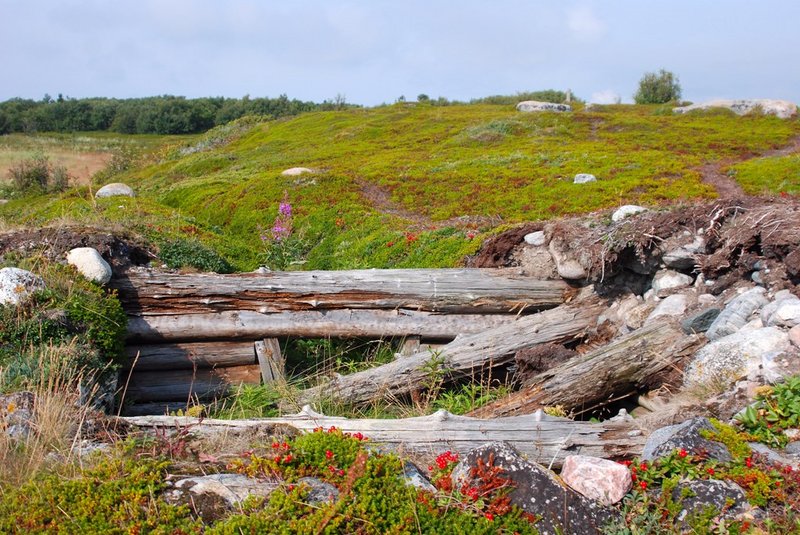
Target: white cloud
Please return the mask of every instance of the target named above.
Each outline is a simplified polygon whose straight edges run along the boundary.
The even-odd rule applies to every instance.
[[[607,28],[605,22],[595,15],[592,9],[587,6],[581,6],[567,10],[567,24],[569,29],[573,34],[573,36],[581,40],[595,40],[605,35]]]
[[[601,91],[592,93],[590,97],[589,102],[599,104],[615,104],[621,102],[621,96],[616,92],[610,89],[608,89]]]

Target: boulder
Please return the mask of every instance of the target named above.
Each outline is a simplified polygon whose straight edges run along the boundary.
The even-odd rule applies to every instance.
[[[89,247],[81,247],[70,250],[67,254],[67,260],[68,264],[75,266],[79,273],[89,280],[102,285],[108,284],[112,276],[112,270],[110,266],[102,257],[96,249]]]
[[[790,342],[796,346],[796,347],[800,348],[800,325],[796,325],[789,330],[788,335]]]
[[[242,474],[222,473],[180,479],[172,483],[171,488],[165,491],[164,498],[167,502],[176,505],[188,505],[193,512],[207,522],[211,522],[225,516],[231,510],[239,506],[250,496],[267,497],[280,486],[281,482],[276,479],[265,480],[252,478]]]
[[[575,175],[573,182],[575,184],[582,184],[594,182],[598,179],[592,174],[584,173],[580,173]]]
[[[558,275],[563,278],[569,280],[574,280],[585,279],[589,274],[575,255],[576,251],[569,244],[562,240],[554,238],[549,242],[549,250],[552,257],[556,264]]]
[[[304,167],[294,167],[285,170],[281,172],[281,176],[298,176],[304,174],[309,174],[314,173],[314,170]]]
[[[696,313],[684,319],[681,323],[682,329],[688,334],[693,334],[706,332],[722,311],[719,308],[711,307]]]
[[[664,270],[657,273],[653,280],[652,286],[658,297],[665,297],[680,289],[686,288],[692,285],[694,279],[690,276],[676,271],[668,270]]]
[[[46,288],[43,279],[29,271],[13,267],[0,268],[0,305],[17,305],[25,300],[31,294],[37,290]]]
[[[307,502],[314,506],[333,503],[339,499],[339,491],[336,486],[314,477],[303,477],[298,480],[298,483],[306,485],[311,488],[306,498]]]
[[[557,267],[553,258],[547,248],[543,247],[523,247],[514,252],[514,259],[527,275],[535,279],[544,280],[552,280],[558,278]]]
[[[770,317],[766,324],[768,326],[778,326],[791,328],[800,324],[800,299],[786,299],[779,304],[775,311]]]
[[[668,455],[676,450],[684,449],[691,454],[707,452],[709,458],[722,462],[729,462],[732,458],[730,452],[724,444],[704,438],[701,433],[702,430],[715,432],[714,427],[706,417],[698,417],[683,422],[679,424],[662,427],[651,433],[645,444],[641,458],[645,461],[652,461],[658,458]]]
[[[24,391],[4,395],[0,395],[0,432],[12,438],[23,438],[27,436],[31,430],[34,418],[34,412],[35,396],[32,392]]]
[[[778,464],[786,466],[791,466],[793,470],[800,469],[800,460],[797,459],[790,455],[785,455],[785,452],[779,452],[772,449],[763,443],[757,442],[749,442],[748,445],[753,453],[759,454],[772,464]]]
[[[754,287],[731,300],[706,332],[706,336],[711,340],[715,340],[734,333],[742,327],[750,320],[750,316],[760,308],[769,302],[765,296],[766,289],[759,287]]]
[[[787,290],[781,290],[775,294],[772,301],[762,307],[760,315],[762,321],[764,325],[768,325],[772,316],[778,308],[780,306],[786,301],[800,301],[796,296]]]
[[[747,331],[738,332],[715,340],[697,351],[684,372],[684,382],[688,385],[704,385],[717,382],[730,383],[744,376],[760,375],[765,367],[769,368],[769,362],[776,355],[789,349],[790,345],[787,333],[779,328],[768,327]]]
[[[469,452],[454,469],[451,477],[455,487],[459,489],[472,484],[471,470],[479,466],[479,459],[483,466],[492,465],[501,469],[500,476],[510,479],[514,489],[507,494],[511,504],[519,507],[524,511],[539,517],[534,527],[543,535],[553,535],[557,533],[574,533],[587,534],[600,533],[603,527],[620,518],[617,512],[588,499],[562,483],[554,473],[539,465],[525,460],[507,443],[496,442],[483,445]]]
[[[559,104],[548,102],[534,101],[525,101],[519,102],[516,106],[517,111],[524,112],[568,112],[572,111],[571,106],[566,104]]]
[[[632,485],[631,474],[628,468],[622,464],[601,458],[578,455],[570,455],[565,458],[560,475],[563,481],[571,488],[589,499],[597,501],[604,505],[612,505],[620,501],[630,489]]]
[[[100,188],[95,194],[95,198],[102,198],[120,196],[135,197],[135,192],[131,187],[123,183],[111,183]]]
[[[537,231],[525,235],[523,239],[527,244],[538,247],[546,245],[546,237],[544,231]]]
[[[433,493],[437,491],[436,487],[428,480],[414,463],[406,461],[403,466],[403,477],[407,485],[411,486],[417,489]]]
[[[701,236],[695,236],[693,242],[671,247],[669,242],[663,246],[666,252],[662,256],[662,261],[666,267],[681,270],[688,270],[693,268],[696,263],[696,258],[698,254],[702,254],[705,250],[705,239]]]
[[[673,113],[685,113],[696,110],[706,110],[716,108],[720,108],[727,109],[739,115],[744,115],[759,110],[763,113],[769,115],[773,115],[782,119],[787,119],[792,117],[797,114],[797,108],[796,104],[784,100],[766,99],[717,99],[692,105],[673,108]]]
[[[692,479],[679,482],[672,491],[672,501],[676,504],[680,504],[681,508],[676,517],[684,528],[689,528],[691,516],[708,514],[709,507],[714,509],[716,522],[712,525],[719,524],[718,520],[734,520],[751,511],[753,507],[747,500],[745,491],[735,483],[729,480],[701,479]]]
[[[633,205],[624,205],[614,211],[611,217],[613,222],[617,222],[622,220],[628,217],[642,212],[647,211],[647,208],[641,206]]]
[[[683,294],[674,294],[676,295],[671,295],[660,301],[653,312],[647,317],[645,323],[649,323],[659,318],[682,316],[686,311],[688,304],[688,297]]]

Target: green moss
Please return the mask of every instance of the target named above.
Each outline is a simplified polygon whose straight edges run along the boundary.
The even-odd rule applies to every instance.
[[[753,159],[743,163],[732,166],[728,169],[728,174],[734,178],[748,194],[755,195],[769,194],[776,195],[800,195],[800,154],[787,155]]]

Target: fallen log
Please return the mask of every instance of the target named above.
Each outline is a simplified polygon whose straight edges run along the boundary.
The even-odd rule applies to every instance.
[[[128,324],[128,343],[150,343],[160,341],[190,341],[232,339],[256,339],[276,337],[337,338],[379,338],[417,336],[428,339],[453,340],[458,334],[479,332],[515,322],[516,315],[491,315],[469,314],[450,315],[404,310],[331,310],[270,313],[262,313],[251,311],[130,317]]]
[[[424,454],[434,454],[449,450],[463,454],[486,442],[507,441],[532,461],[559,468],[565,456],[577,454],[608,458],[632,457],[641,453],[646,438],[633,422],[609,421],[598,423],[583,422],[548,416],[541,411],[534,414],[485,420],[451,414],[446,411],[439,411],[429,416],[398,419],[353,419],[326,416],[315,412],[306,405],[299,414],[274,418],[243,420],[222,420],[167,416],[122,417],[123,421],[141,428],[184,429],[198,435],[278,433],[281,427],[288,425],[306,433],[320,427],[327,429],[333,426],[347,433],[359,432],[368,437],[370,442],[400,453],[411,451]]]
[[[219,312],[230,310],[250,310],[264,313],[283,311],[349,309],[407,309],[454,313],[481,312],[504,313],[553,307],[564,302],[574,293],[564,281],[543,281],[532,279],[518,269],[391,269],[375,270],[276,272],[226,275],[212,274],[180,274],[132,270],[124,276],[113,280],[112,284],[118,291],[123,307],[129,315],[146,315]]]
[[[375,368],[339,377],[327,384],[302,391],[300,397],[300,404],[312,403],[322,397],[331,396],[339,402],[351,404],[364,404],[384,396],[392,397],[406,395],[423,388],[426,382],[437,380],[447,381],[478,375],[488,367],[503,365],[510,361],[516,351],[539,344],[553,342],[566,342],[584,336],[587,329],[595,323],[598,316],[605,307],[599,304],[597,298],[589,298],[575,306],[563,306],[537,314],[518,318],[514,323],[487,330],[481,333],[460,336],[437,351],[421,351]]]
[[[155,401],[164,402],[173,401],[206,400],[223,395],[240,384],[260,384],[261,376],[258,364],[253,365],[211,369],[183,370],[134,371],[130,374],[124,393],[124,400],[130,402],[148,402]]]
[[[539,374],[523,389],[471,412],[471,416],[487,418],[529,413],[545,406],[561,405],[566,411],[584,412],[636,393],[639,388],[654,388],[660,385],[654,383],[659,373],[678,365],[683,358],[697,350],[704,343],[701,336],[686,336],[678,325],[659,322],[645,326],[587,354],[579,356]]]
[[[256,355],[253,342],[209,342],[142,345],[128,345],[125,350],[127,359],[123,369],[129,369],[135,364],[136,371],[161,370],[177,370],[184,369],[224,367],[251,365],[256,363]]]

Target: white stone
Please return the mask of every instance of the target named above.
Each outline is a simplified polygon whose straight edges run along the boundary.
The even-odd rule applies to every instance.
[[[563,278],[569,280],[573,280],[584,279],[589,275],[579,260],[575,256],[575,252],[569,246],[561,240],[553,239],[549,244],[549,250],[552,257],[556,264],[558,275]]]
[[[117,196],[135,197],[135,193],[133,189],[124,183],[111,183],[100,188],[95,194],[95,198],[103,198]]]
[[[112,276],[112,270],[110,266],[102,257],[98,251],[90,247],[82,247],[70,250],[67,254],[67,260],[68,264],[75,266],[78,271],[87,279],[102,285],[108,284]]]
[[[13,267],[0,268],[0,304],[7,305],[17,305],[22,302],[32,293],[37,290],[45,288],[44,281],[38,276],[29,271]]]
[[[780,303],[776,310],[771,316],[767,324],[770,326],[793,327],[800,324],[800,299],[786,299]]]
[[[522,101],[517,104],[516,109],[521,112],[540,112],[544,111],[557,112],[568,112],[573,110],[570,105],[536,101]]]
[[[665,297],[680,289],[686,288],[692,285],[693,281],[692,277],[682,273],[670,270],[664,270],[657,273],[653,280],[652,287],[658,297]]]
[[[673,113],[684,113],[696,110],[704,110],[714,108],[722,108],[730,110],[739,115],[744,115],[759,109],[764,113],[770,115],[774,115],[779,118],[784,119],[790,118],[797,114],[797,108],[796,104],[784,100],[766,99],[742,99],[738,100],[728,99],[716,99],[710,101],[686,106],[673,108]]]
[[[700,294],[697,299],[698,304],[706,306],[716,304],[717,299],[714,295],[706,293]]]
[[[772,316],[781,304],[788,300],[800,301],[798,298],[787,290],[782,290],[775,293],[772,301],[762,307],[760,315],[762,320],[765,324],[769,324],[770,320]]]
[[[546,239],[544,231],[537,231],[525,235],[523,239],[528,244],[534,246],[544,246],[546,243]]]
[[[721,381],[731,383],[740,378],[760,373],[765,356],[782,352],[790,348],[789,336],[785,331],[774,327],[766,327],[760,329],[736,332],[713,341],[699,350],[695,355],[685,371],[684,380],[687,385],[707,384]]]
[[[594,182],[598,179],[592,174],[584,173],[580,173],[575,175],[573,182],[575,184],[582,184]]]
[[[642,212],[647,211],[647,208],[641,206],[633,205],[623,205],[615,211],[612,215],[612,221],[617,222],[628,217]]]
[[[281,173],[282,176],[298,176],[304,174],[314,173],[314,170],[304,167],[295,167],[284,170]]]
[[[660,317],[673,317],[682,316],[686,311],[688,304],[688,299],[686,295],[682,294],[674,294],[676,295],[671,295],[660,301],[653,312],[648,317],[645,323],[649,323]]]
[[[627,493],[630,489],[632,484],[630,471],[627,467],[619,463],[605,459],[579,455],[570,455],[565,457],[560,477],[569,487],[586,497],[607,506],[619,502]]]
[[[179,480],[174,484],[174,488],[188,491],[194,495],[212,494],[220,497],[232,507],[239,505],[250,496],[266,497],[279,486],[279,482],[275,480],[262,480],[251,478],[242,474],[229,474],[221,473],[187,478]]]

